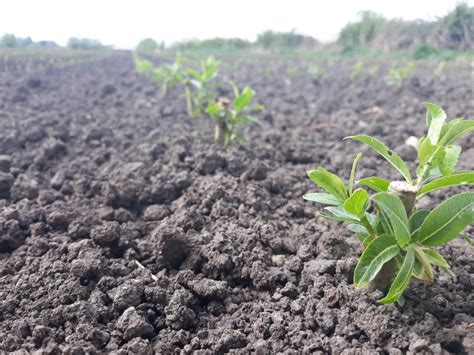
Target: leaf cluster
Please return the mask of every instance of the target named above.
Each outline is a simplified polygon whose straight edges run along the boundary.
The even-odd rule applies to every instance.
[[[245,86],[241,92],[233,82],[231,83],[234,99],[227,104],[226,99],[218,98],[216,79],[219,73],[219,62],[211,56],[201,61],[198,69],[186,65],[183,57],[178,54],[174,62],[157,67],[150,61],[141,57],[135,52],[133,58],[137,72],[152,78],[161,86],[162,97],[175,87],[180,85],[183,89],[187,112],[189,117],[196,118],[206,114],[216,122],[216,141],[226,147],[234,143],[242,143],[244,139],[242,133],[237,131],[237,127],[251,123],[259,123],[259,121],[251,112],[263,109],[263,106],[249,104],[256,93],[249,86]]]
[[[341,222],[349,222],[348,229],[354,232],[365,248],[354,271],[354,282],[357,287],[365,287],[379,276],[384,265],[393,265],[390,271],[390,286],[385,297],[378,302],[383,304],[398,302],[403,305],[403,294],[412,277],[430,281],[434,280],[434,265],[452,274],[448,264],[441,254],[434,249],[454,239],[468,226],[474,222],[474,192],[465,192],[452,196],[432,209],[418,209],[415,202],[427,194],[440,189],[474,183],[474,171],[455,171],[455,167],[460,155],[461,147],[456,142],[463,136],[474,130],[474,120],[456,119],[447,122],[445,112],[436,104],[426,103],[427,114],[426,121],[428,129],[427,134],[419,140],[418,151],[418,165],[415,178],[411,176],[410,170],[401,157],[376,138],[365,135],[352,136],[347,138],[366,144],[380,155],[403,177],[404,181],[390,181],[374,176],[355,180],[356,170],[361,154],[357,154],[352,167],[348,185],[340,178],[321,167],[307,172],[310,180],[325,191],[310,193],[304,196],[306,200],[318,202],[328,206],[319,214],[326,219]],[[413,197],[413,202],[408,204],[406,196]],[[373,190],[372,196],[367,190]]]
[[[393,86],[397,88],[402,88],[405,83],[408,79],[410,79],[413,73],[416,66],[412,61],[404,66],[394,66],[390,69],[388,74],[385,78],[388,85]]]
[[[224,121],[225,123],[223,127],[225,139],[224,140],[224,147],[227,147],[234,143],[240,144],[244,142],[244,138],[241,132],[236,131],[238,127],[251,123],[261,124],[258,118],[252,115],[252,112],[262,110],[265,108],[261,105],[252,105],[251,102],[255,95],[254,89],[246,85],[241,91],[233,82],[230,82],[234,98],[231,100],[224,100],[222,99],[211,102],[206,109],[206,113],[217,122],[220,121]]]

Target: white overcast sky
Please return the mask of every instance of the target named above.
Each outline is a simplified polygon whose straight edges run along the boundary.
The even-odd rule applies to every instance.
[[[64,45],[70,36],[96,38],[107,44],[122,48],[132,48],[141,38],[150,37],[168,44],[182,39],[220,37],[238,37],[254,40],[257,33],[270,29],[278,31],[287,31],[294,29],[298,32],[309,35],[323,41],[335,40],[340,30],[347,22],[356,20],[358,12],[362,10],[371,10],[390,18],[419,19],[433,20],[452,10],[459,1],[454,0],[304,0],[125,0],[0,0],[0,35],[6,32],[15,34],[22,37],[30,36],[35,40],[52,40]],[[468,4],[472,5],[474,0],[468,0]]]

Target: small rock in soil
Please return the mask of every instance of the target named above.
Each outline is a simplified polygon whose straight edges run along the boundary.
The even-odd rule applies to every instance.
[[[66,179],[66,176],[63,170],[58,170],[52,178],[51,177],[50,183],[51,187],[55,189],[60,189]]]
[[[266,179],[268,171],[268,167],[263,163],[262,162],[258,162],[256,163],[252,163],[248,170],[243,174],[242,178],[248,180],[252,180],[261,181]]]
[[[0,199],[6,199],[10,198],[10,190],[15,180],[13,175],[9,173],[1,172],[0,173]]]
[[[52,213],[47,216],[47,223],[52,227],[55,229],[62,230],[68,230],[69,220],[68,216],[64,213],[59,211],[53,211]]]
[[[77,259],[72,261],[70,270],[72,274],[83,279],[89,279],[93,280],[98,279],[102,272],[103,265],[100,259],[94,258],[95,259],[89,258],[85,258],[83,259]]]
[[[146,221],[159,221],[168,216],[171,212],[168,206],[162,205],[150,205],[145,209],[144,213],[144,217]]]
[[[215,350],[219,353],[223,353],[227,352],[232,349],[239,349],[245,347],[247,344],[247,339],[245,335],[241,332],[237,330],[228,330],[221,336],[216,340]]]
[[[225,281],[218,281],[210,279],[204,278],[196,278],[198,279],[191,280],[187,283],[188,287],[201,298],[212,299],[222,299],[226,296],[227,284]]]
[[[137,306],[141,303],[141,299],[144,291],[144,287],[140,284],[136,282],[127,282],[109,291],[109,295],[112,299],[116,308],[120,310],[123,310],[129,307]]]
[[[91,239],[97,244],[101,246],[111,246],[115,245],[118,241],[120,237],[121,233],[121,229],[119,223],[115,222],[104,222],[103,225],[98,226],[94,227],[91,231]]]
[[[152,337],[154,333],[154,329],[152,325],[147,322],[147,320],[136,311],[135,307],[130,307],[125,310],[116,323],[116,327],[124,333],[124,339],[128,340],[139,337],[145,338]]]
[[[10,252],[22,245],[26,238],[20,227],[19,221],[15,220],[10,220],[0,219],[0,253]]]
[[[101,92],[102,97],[104,97],[112,94],[116,92],[116,87],[111,84],[107,84],[102,87]]]
[[[207,155],[197,161],[197,168],[200,173],[203,174],[211,174],[215,173],[218,169],[222,169],[226,166],[226,162],[225,158],[221,156],[216,153],[211,153]]]
[[[11,157],[8,155],[0,155],[0,172],[7,173],[11,172],[10,171],[11,165]],[[1,192],[1,187],[0,190]]]
[[[122,355],[122,352],[124,352],[123,355],[133,354],[148,355],[152,355],[153,353],[151,347],[150,341],[148,339],[138,338],[134,338],[129,341],[129,342],[122,346],[118,354]]]
[[[85,239],[89,237],[91,229],[90,225],[87,224],[83,219],[84,218],[78,218],[70,223],[68,229],[68,234],[70,238],[74,240]]]
[[[190,307],[194,302],[194,296],[190,291],[186,290],[176,290],[170,300],[168,304],[165,308],[166,320],[166,324],[173,329],[177,330],[182,329],[189,329],[193,328],[197,321],[196,314]]]
[[[32,200],[37,198],[39,194],[39,184],[35,179],[31,178],[26,175],[22,174],[17,177],[11,188],[11,193],[13,200],[17,201],[25,198]]]
[[[167,268],[178,268],[188,256],[190,252],[190,245],[183,234],[177,229],[164,228],[159,225],[152,233],[154,239],[156,243],[157,261],[159,264]]]
[[[27,86],[32,89],[37,88],[41,86],[41,80],[36,78],[30,78],[27,82]]]

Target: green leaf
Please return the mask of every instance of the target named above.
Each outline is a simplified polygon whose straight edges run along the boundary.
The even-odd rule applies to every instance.
[[[384,144],[380,141],[373,137],[365,135],[358,135],[354,136],[346,137],[345,139],[349,138],[364,143],[373,149],[385,158],[390,164],[396,168],[407,181],[407,182],[412,183],[412,179],[408,167],[399,155],[391,150]]]
[[[255,93],[250,87],[246,86],[242,91],[239,96],[237,96],[234,100],[234,110],[238,113],[239,113],[248,106],[251,100],[255,95]]]
[[[188,68],[187,70],[188,74],[189,74],[200,83],[202,83],[204,80],[203,76],[197,71],[191,68]]]
[[[366,234],[368,235],[369,233],[365,227],[359,224],[349,224],[347,227],[349,230],[357,234]]]
[[[344,210],[343,208],[335,206],[329,206],[331,207],[327,207],[324,209],[332,213],[335,217],[343,219],[346,221],[353,222],[360,222],[359,218],[355,215]]]
[[[392,233],[400,247],[403,247],[409,243],[410,239],[410,231],[407,214],[404,206],[401,200],[396,196],[387,192],[380,192],[374,195],[370,198],[376,203],[389,220],[392,232]]]
[[[432,144],[429,138],[422,137],[420,140],[418,148],[418,154],[419,166],[424,166],[436,150],[437,146]]]
[[[334,196],[339,199],[342,203],[347,197],[347,193],[346,188],[342,180],[338,176],[327,171],[324,168],[320,167],[315,170],[308,171],[307,173],[311,181],[322,188],[328,193]]]
[[[412,213],[409,219],[409,223],[410,229],[412,232],[419,228],[423,222],[424,220],[430,212],[430,210],[426,209],[422,209],[416,211]]]
[[[445,134],[443,134],[440,140],[440,145],[446,145],[455,143],[460,137],[474,130],[474,120],[454,120],[448,123],[449,127]]]
[[[461,147],[456,145],[449,145],[445,147],[444,155],[442,159],[440,160],[439,164],[439,168],[442,174],[446,176],[452,174],[453,171],[456,165],[461,153]]]
[[[365,246],[371,241],[371,236],[365,227],[359,224],[352,223],[347,226],[349,230],[353,232],[361,243]]]
[[[431,211],[424,221],[420,228],[418,240],[424,245],[429,246],[439,246],[453,239],[466,227],[474,222],[474,192],[465,192],[454,196],[446,200]]]
[[[334,205],[336,206],[340,204],[340,200],[337,199],[337,198],[330,194],[326,193],[310,193],[303,196],[304,199],[310,201],[317,202],[323,204]]]
[[[469,245],[471,246],[473,245],[473,241],[472,240],[469,236],[464,235],[462,236],[461,236],[464,241]]]
[[[449,265],[442,255],[436,251],[430,248],[424,248],[422,249],[431,264],[438,266],[443,269],[447,271],[451,276],[454,276]]]
[[[446,134],[451,127],[458,122],[460,122],[464,121],[464,118],[456,118],[458,119],[453,119],[445,123],[442,128],[440,138],[440,144],[443,145],[443,143],[442,143]]]
[[[387,180],[381,178],[375,177],[367,177],[369,178],[364,178],[358,181],[357,180],[357,184],[369,187],[377,192],[380,192],[387,191],[390,182]]]
[[[363,217],[365,212],[365,204],[368,199],[368,194],[366,190],[360,188],[355,190],[353,194],[344,202],[344,208],[346,211],[359,217]]]
[[[353,162],[350,176],[349,185],[349,196],[351,196],[353,191],[353,187],[355,178],[355,174],[357,165],[362,156],[362,153],[358,153],[355,158]]]
[[[427,136],[430,140],[431,144],[436,145],[438,144],[442,128],[446,119],[446,113],[438,106],[432,103],[425,102],[425,106],[427,110],[427,116],[428,132]]]
[[[474,184],[474,171],[460,171],[462,172],[457,172],[450,175],[441,177],[430,182],[424,185],[419,191],[417,197],[420,198],[430,192],[445,188],[462,185],[469,184]]]
[[[396,256],[400,250],[394,237],[389,235],[382,235],[370,243],[364,251],[358,262],[354,272],[354,283],[356,287],[365,287],[368,283],[374,279],[384,264]]]
[[[420,210],[418,210],[412,213],[409,219],[409,223],[411,234],[411,241],[417,241],[418,239],[419,229],[424,220],[430,212],[430,210],[424,209]]]
[[[240,96],[240,92],[237,86],[234,82],[230,80],[229,82],[231,86],[233,92],[233,96],[236,97]]]
[[[414,266],[415,256],[414,252],[412,248],[407,250],[405,255],[404,260],[394,280],[393,281],[387,294],[383,299],[379,300],[379,303],[384,304],[394,303],[400,298],[407,287],[411,278]]]
[[[213,102],[209,104],[206,110],[206,114],[207,112],[212,118],[216,119],[220,117],[223,112],[223,109],[221,105],[217,102]]]
[[[261,105],[257,105],[259,104],[255,105],[251,105],[250,107],[247,108],[251,111],[261,111],[265,109],[265,106]]]
[[[338,217],[333,214],[327,213],[323,211],[318,213],[319,216],[326,219],[337,222],[345,222],[354,223],[359,222],[351,218],[348,218]]]
[[[420,280],[429,281],[431,281],[428,274],[425,270],[423,266],[419,261],[418,259],[415,259],[414,268],[412,273],[414,277]]]
[[[444,156],[445,148],[441,146],[430,145],[428,138],[422,140],[422,144],[421,149],[424,150],[420,153],[419,149],[419,162],[418,166],[416,170],[417,176],[421,177],[420,176],[425,173],[424,169],[429,161],[430,163],[428,168],[431,176],[431,172],[440,170],[438,168],[439,163]]]
[[[434,275],[432,267],[430,262],[428,258],[422,249],[417,247],[418,248],[414,248],[417,261],[421,264],[421,269],[423,270],[419,274],[423,280],[432,281],[434,280]]]

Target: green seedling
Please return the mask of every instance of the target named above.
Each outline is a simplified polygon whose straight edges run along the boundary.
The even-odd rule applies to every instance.
[[[209,103],[215,101],[215,96],[214,92],[210,90],[210,85],[213,79],[218,75],[219,62],[212,56],[201,62],[201,72],[190,68],[186,69],[187,76],[183,78],[184,89],[184,93],[186,101],[187,112],[190,118],[195,118],[202,114]]]
[[[377,74],[379,71],[379,65],[374,65],[369,68],[368,68],[367,72],[369,76],[373,76],[377,75]]]
[[[358,80],[358,79],[361,75],[363,71],[364,67],[364,62],[361,60],[359,60],[355,65],[353,71],[352,76],[354,80]]]
[[[442,78],[447,65],[448,64],[444,61],[442,61],[435,67],[433,71],[433,75],[436,79],[440,79]]]
[[[415,68],[415,63],[411,62],[401,67],[396,66],[392,67],[389,72],[385,79],[388,85],[393,86],[400,89],[405,84],[407,80],[411,78]]]
[[[287,76],[291,79],[292,79],[296,78],[299,74],[299,69],[297,67],[293,66],[292,66],[287,69]]]
[[[378,303],[385,304],[398,302],[402,306],[404,302],[403,295],[412,277],[432,282],[435,278],[433,267],[437,266],[452,275],[449,264],[435,248],[455,239],[465,228],[474,223],[474,192],[462,192],[447,199],[432,209],[416,208],[417,201],[425,195],[444,188],[469,184],[474,184],[474,171],[455,171],[455,167],[460,156],[461,148],[457,143],[461,137],[474,130],[474,120],[454,119],[447,123],[445,112],[435,104],[426,103],[427,114],[426,119],[428,130],[427,135],[421,138],[418,145],[418,165],[415,179],[411,174],[407,165],[400,156],[377,139],[366,135],[351,136],[346,138],[366,144],[389,162],[403,177],[405,181],[390,181],[374,176],[355,181],[356,169],[362,154],[357,154],[351,170],[348,186],[337,176],[320,167],[308,172],[309,179],[325,191],[307,194],[304,199],[317,202],[329,206],[319,215],[330,220],[349,223],[348,229],[354,233],[365,248],[354,271],[354,283],[356,287],[368,287],[378,289],[387,294]],[[375,191],[369,195],[368,189]]]
[[[307,72],[313,77],[319,79],[324,73],[324,71],[318,64],[314,63],[313,64],[309,64],[308,67]]]
[[[154,70],[154,66],[152,62],[146,59],[141,58],[135,51],[133,54],[133,60],[135,68],[135,69],[139,74],[144,75],[152,75]]]
[[[162,98],[167,96],[170,90],[174,88],[179,84],[185,80],[186,76],[184,64],[184,58],[179,54],[177,54],[174,63],[169,64],[165,64],[153,70],[153,78],[157,84],[161,86],[160,95]]]
[[[260,123],[259,119],[251,114],[252,111],[262,110],[264,106],[258,105],[251,105],[251,102],[256,93],[247,85],[240,92],[236,85],[231,83],[234,95],[234,99],[222,98],[210,103],[205,112],[214,120],[215,134],[215,139],[216,143],[226,148],[235,143],[241,144],[245,141],[242,133],[237,131],[237,127],[252,123]]]

